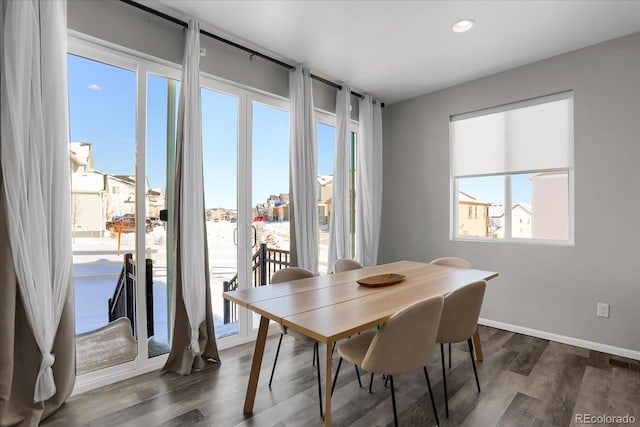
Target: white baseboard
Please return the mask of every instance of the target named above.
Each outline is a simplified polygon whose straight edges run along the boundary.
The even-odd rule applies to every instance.
[[[606,353],[636,360],[640,360],[640,351],[633,350],[585,340],[544,331],[529,328],[488,319],[479,318],[478,323],[481,325],[492,327],[548,340]]]

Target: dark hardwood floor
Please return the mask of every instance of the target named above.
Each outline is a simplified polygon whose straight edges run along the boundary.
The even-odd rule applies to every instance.
[[[634,416],[636,425],[640,425],[640,372],[636,369],[640,362],[487,327],[480,328],[485,360],[477,365],[482,392],[477,392],[466,342],[453,346],[452,368],[447,370],[450,418],[445,420],[443,389],[439,347],[435,347],[432,361],[428,367],[442,426],[580,426],[575,414]],[[249,344],[221,351],[222,363],[187,377],[167,373],[153,372],[71,398],[61,409],[44,422],[42,426],[301,426],[310,427],[323,425],[319,415],[316,370],[312,366],[312,346],[301,344],[287,336],[283,341],[272,389],[267,386],[277,342],[276,335],[268,340],[253,415],[245,416],[242,409],[254,345]],[[353,367],[344,362],[332,401],[332,421],[335,426],[393,426],[390,392],[381,376],[375,376],[373,393],[366,392],[369,376],[362,373],[363,389],[358,387]],[[406,426],[435,426],[423,372],[412,375],[394,377],[400,424]],[[614,420],[601,425],[617,425]],[[321,361],[325,358],[321,346]],[[334,356],[334,371],[338,361]]]

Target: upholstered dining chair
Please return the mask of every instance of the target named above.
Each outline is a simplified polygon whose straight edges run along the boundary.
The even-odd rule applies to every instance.
[[[443,344],[467,341],[476,382],[478,392],[480,392],[480,387],[474,357],[472,337],[477,327],[477,324],[486,287],[486,281],[478,281],[455,290],[444,297],[444,305],[437,335],[437,342],[440,344],[443,375],[443,381],[446,417],[449,417],[444,350]]]
[[[316,365],[317,373],[320,412],[322,418],[324,416],[323,411],[321,386],[320,367],[318,347],[318,342],[307,336],[295,330],[285,327],[281,324],[277,324],[280,331],[280,335],[275,357],[269,382],[269,389],[271,387],[276,366],[281,345],[284,335],[290,335],[300,342],[313,344],[313,364]],[[287,267],[276,272],[272,275],[270,283],[273,284],[281,283],[316,276],[311,272],[301,267]]]
[[[442,295],[430,298],[418,301],[400,310],[394,314],[376,331],[368,331],[348,339],[337,348],[340,358],[333,382],[331,393],[333,393],[342,361],[344,359],[373,373],[387,375],[390,380],[394,420],[395,426],[398,424],[395,397],[394,376],[411,373],[423,367],[429,392],[435,420],[439,426],[439,421],[426,365],[430,361],[442,313],[443,301]]]
[[[441,257],[431,261],[430,264],[447,266],[457,268],[468,269],[472,269],[472,264],[468,261],[464,259],[456,257]],[[448,354],[449,368],[451,368],[451,343],[448,343]]]
[[[430,264],[447,266],[451,267],[467,269],[472,269],[472,264],[468,261],[464,259],[456,257],[441,257],[431,261]]]
[[[354,270],[363,268],[363,265],[356,261],[351,259],[337,259],[333,264],[332,270],[334,273],[338,273],[346,271]]]
[[[357,261],[350,259],[344,258],[342,259],[337,259],[333,264],[332,269],[333,273],[337,273],[360,269],[365,267]],[[358,369],[357,365],[355,365],[356,374],[360,388],[362,385],[360,377],[360,373]],[[371,374],[371,378],[369,388],[369,392],[371,392],[372,383],[373,379],[373,374]],[[332,349],[332,353],[334,352],[336,347],[337,341],[333,343]]]

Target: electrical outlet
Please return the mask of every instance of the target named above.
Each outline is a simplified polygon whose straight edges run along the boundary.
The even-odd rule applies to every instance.
[[[609,318],[609,304],[605,303],[597,303],[597,316],[600,317],[605,318]]]
[[[200,48],[200,56],[206,56],[206,48]]]

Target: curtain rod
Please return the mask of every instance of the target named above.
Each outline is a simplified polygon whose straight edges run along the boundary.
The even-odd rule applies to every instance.
[[[209,32],[201,28],[200,33],[214,39],[249,53],[253,56],[257,56],[266,60],[274,63],[290,70],[294,69],[296,67],[289,64],[242,45]],[[119,0],[122,2],[169,21],[188,29],[188,23],[177,18],[131,0]],[[335,88],[341,90],[343,86],[318,76],[311,74],[311,78],[318,81]],[[365,98],[362,94],[352,91],[351,94],[360,98]],[[380,103],[383,108],[385,103]]]

